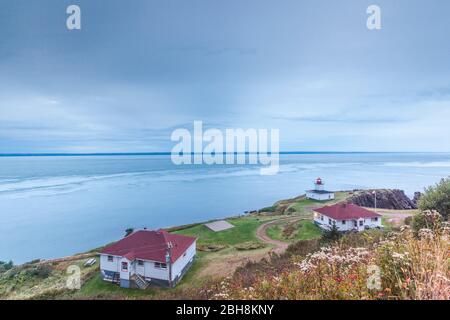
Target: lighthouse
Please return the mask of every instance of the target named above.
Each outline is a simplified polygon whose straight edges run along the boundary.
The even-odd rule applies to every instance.
[[[324,183],[323,179],[319,177],[315,180],[314,185],[314,189],[312,190],[307,190],[306,193],[306,198],[321,201],[334,200],[335,196],[334,192],[325,190],[324,187]]]
[[[324,184],[321,178],[320,177],[316,179],[315,184],[315,190],[318,191],[323,191],[324,189]]]

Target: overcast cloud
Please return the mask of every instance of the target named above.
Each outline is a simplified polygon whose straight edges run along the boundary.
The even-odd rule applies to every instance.
[[[450,151],[450,19],[450,2],[446,0],[371,0],[309,1],[287,0],[108,0],[63,1],[59,0],[3,0],[0,6],[0,153],[33,152],[126,152],[169,151],[173,145],[169,134],[176,127],[191,127],[194,120],[202,120],[208,127],[280,128],[282,151]],[[82,31],[68,31],[65,26],[66,6],[77,3],[82,9]],[[369,31],[366,27],[366,8],[375,2],[382,9],[382,31]]]

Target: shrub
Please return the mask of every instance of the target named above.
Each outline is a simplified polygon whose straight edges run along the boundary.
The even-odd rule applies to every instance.
[[[272,213],[276,212],[277,208],[277,206],[270,206],[272,207],[267,207],[260,210],[259,211],[259,212],[264,213]]]
[[[414,232],[415,235],[417,236],[420,230],[423,229],[429,229],[434,231],[440,229],[442,225],[442,220],[441,216],[438,212],[434,211],[426,211],[424,212],[420,212],[419,214],[415,215],[412,221],[412,228]]]
[[[43,279],[48,278],[50,275],[52,270],[50,266],[48,265],[37,265],[30,268],[26,269],[25,269],[24,273],[28,276],[35,277]]]
[[[404,221],[405,225],[412,226],[413,218],[413,216],[409,216],[407,217],[406,217]]]
[[[443,216],[444,220],[448,220],[450,213],[450,178],[446,178],[448,179],[443,179],[437,184],[426,189],[425,193],[421,197],[419,201],[419,207],[421,211],[434,210],[439,212]]]
[[[12,261],[7,262],[1,261],[0,262],[0,273],[3,273],[13,268],[14,265]]]

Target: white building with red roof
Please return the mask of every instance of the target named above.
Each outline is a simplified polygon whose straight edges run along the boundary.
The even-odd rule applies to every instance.
[[[352,231],[362,231],[375,228],[382,228],[381,215],[375,212],[358,206],[353,204],[341,203],[320,208],[314,210],[314,223],[325,230],[330,230],[334,223],[338,230],[343,232]]]
[[[307,190],[306,193],[306,198],[321,201],[334,200],[335,196],[334,192],[325,190],[324,187],[324,183],[322,179],[321,178],[317,178],[314,184],[314,189],[312,190]]]
[[[171,234],[163,230],[154,231],[146,230],[139,230],[116,242],[106,247],[99,252],[100,256],[100,269],[103,280],[112,282],[119,283],[121,287],[130,288],[138,288],[145,289],[151,284],[155,284],[161,286],[172,287],[176,285],[187,271],[194,261],[196,254],[196,238],[181,235]]]

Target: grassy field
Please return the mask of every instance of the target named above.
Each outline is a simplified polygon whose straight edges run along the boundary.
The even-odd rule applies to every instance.
[[[331,205],[344,200],[349,197],[349,192],[335,192],[335,199],[328,201],[319,201],[311,199],[307,199],[306,197],[300,197],[296,199],[285,201],[288,205],[287,211],[289,211],[295,214],[301,214],[312,215],[311,209],[327,205]],[[284,202],[279,202],[282,203]]]
[[[293,242],[301,240],[307,240],[320,237],[322,235],[322,231],[312,221],[308,220],[301,220],[293,224],[294,231],[290,237],[286,237],[283,235],[283,231],[289,223],[281,224],[270,227],[267,231],[267,235],[272,239],[277,240]]]
[[[194,236],[198,238],[198,244],[201,245],[217,244],[222,245],[234,245],[252,241],[259,242],[256,236],[256,229],[263,223],[272,220],[274,217],[257,217],[251,216],[247,217],[243,217],[239,218],[227,219],[228,222],[235,226],[234,228],[215,233],[202,224],[186,229],[174,232],[174,233],[191,236]]]

